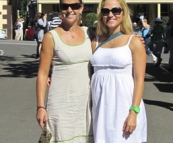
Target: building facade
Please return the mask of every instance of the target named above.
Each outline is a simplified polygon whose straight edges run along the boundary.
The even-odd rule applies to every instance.
[[[144,15],[148,20],[151,25],[152,25],[156,17],[162,17],[160,18],[168,17],[170,11],[173,6],[173,0],[135,0],[126,0],[127,3],[132,12],[132,21],[136,22],[139,20],[139,16],[142,15]],[[39,12],[51,13],[53,11],[58,11],[58,5],[59,1],[55,0],[37,0],[37,8]],[[83,0],[85,6],[83,14],[83,18],[85,18],[85,15],[90,12],[96,12],[97,10],[98,2],[99,4],[100,0]]]
[[[173,5],[173,0],[126,0],[127,3],[132,12],[132,14],[131,18],[133,22],[138,22],[139,18],[140,15],[144,15],[148,20],[148,22],[152,25],[156,17],[162,17],[160,18],[168,17],[169,13],[172,9]],[[7,39],[13,39],[14,37],[14,31],[13,27],[14,23],[18,17],[18,11],[20,3],[20,0],[0,0],[0,29],[6,30],[7,34]],[[47,18],[50,18],[50,14],[55,11],[59,11],[59,0],[30,0],[36,2],[31,5],[29,5],[29,9],[28,14],[29,18],[34,18],[36,13],[38,12],[42,12],[47,13],[49,17]],[[85,5],[84,10],[82,16],[84,20],[86,15],[86,14],[92,12],[97,12],[97,8],[100,1],[101,0],[83,0],[83,1]],[[83,24],[85,24],[84,21],[83,19]]]
[[[0,0],[0,29],[5,30],[7,34],[7,38],[10,39],[12,38],[12,34],[13,32],[11,22],[12,24],[12,15],[11,17],[12,13],[12,8],[9,0]]]

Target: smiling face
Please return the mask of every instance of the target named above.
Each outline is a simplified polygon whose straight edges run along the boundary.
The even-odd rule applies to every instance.
[[[132,24],[130,16],[131,13],[125,0],[101,0],[101,1],[98,8],[98,18],[97,31],[97,35],[102,36],[112,34],[112,32],[116,32],[121,31],[126,34],[132,34],[133,32],[132,28]],[[101,9],[109,9],[107,10],[106,10],[108,14],[104,14],[104,11],[106,11]]]
[[[72,24],[79,21],[80,15],[81,12],[82,14],[83,6],[83,5],[81,1],[79,0],[61,0],[60,2],[60,6],[62,17],[64,21],[65,22],[71,24]]]
[[[120,4],[117,0],[106,0],[104,3],[102,8],[101,11],[103,23],[109,28],[107,29],[117,29],[117,31],[120,31],[120,26],[122,22],[123,16],[123,9]]]

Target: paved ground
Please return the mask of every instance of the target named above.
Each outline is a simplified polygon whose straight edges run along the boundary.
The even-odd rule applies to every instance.
[[[2,40],[0,43],[0,49],[4,50],[4,55],[0,57],[0,139],[0,143],[37,143],[40,135],[41,131],[39,127],[35,118],[36,107],[35,84],[38,66],[38,59],[32,58],[36,50],[36,43],[28,41],[23,42],[19,41],[8,41]],[[148,143],[173,143],[173,135],[172,137],[173,129],[172,125],[173,113],[173,74],[168,73],[164,68],[160,67],[154,67],[151,62],[151,57],[148,57],[147,62],[146,76],[145,81],[144,102],[145,102],[148,120]],[[169,54],[163,54],[163,64],[167,64]]]

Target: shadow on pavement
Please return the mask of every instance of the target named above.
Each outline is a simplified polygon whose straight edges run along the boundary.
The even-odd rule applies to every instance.
[[[170,110],[173,111],[173,104],[171,103],[160,101],[151,100],[143,99],[145,104],[152,105],[154,105],[162,107]]]
[[[159,66],[160,67],[153,66],[153,64],[151,63],[147,63],[145,79],[145,82],[155,82],[153,83],[157,89],[161,92],[163,92],[163,97],[164,95],[164,93],[173,93],[173,75],[169,73],[170,72],[164,70],[163,68]],[[173,111],[173,104],[171,103],[160,101],[144,99],[144,103],[150,105],[154,105],[166,108],[172,111]]]
[[[173,84],[169,83],[171,84],[167,83],[154,83],[154,84],[159,90],[161,92],[173,93]]]
[[[0,73],[0,77],[19,77],[32,78],[37,76],[38,67],[39,63],[39,61],[35,59],[30,56],[30,60],[29,58],[28,55],[23,55],[23,57],[10,57],[4,56],[0,57],[0,63],[1,63],[0,65],[1,69]]]
[[[155,66],[151,63],[147,63],[146,71],[145,82],[150,82],[151,80],[151,82],[155,81],[164,82],[172,82],[173,80],[173,75],[172,75],[168,72],[167,72],[160,67]]]
[[[16,60],[15,57],[10,57],[4,56],[0,56],[0,61],[12,61]]]

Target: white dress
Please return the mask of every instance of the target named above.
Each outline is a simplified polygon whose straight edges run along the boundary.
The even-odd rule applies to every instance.
[[[137,116],[137,127],[130,136],[124,136],[122,131],[125,120],[129,114],[129,110],[132,104],[133,93],[134,87],[134,80],[132,74],[133,63],[132,62],[132,54],[129,45],[131,39],[133,35],[129,39],[128,43],[124,46],[113,48],[103,48],[99,47],[91,57],[91,63],[94,68],[94,73],[91,81],[92,99],[93,105],[92,109],[93,121],[93,125],[94,137],[95,143],[139,143],[146,142],[147,138],[147,122],[145,109],[144,104],[142,99],[140,106],[141,111]]]

